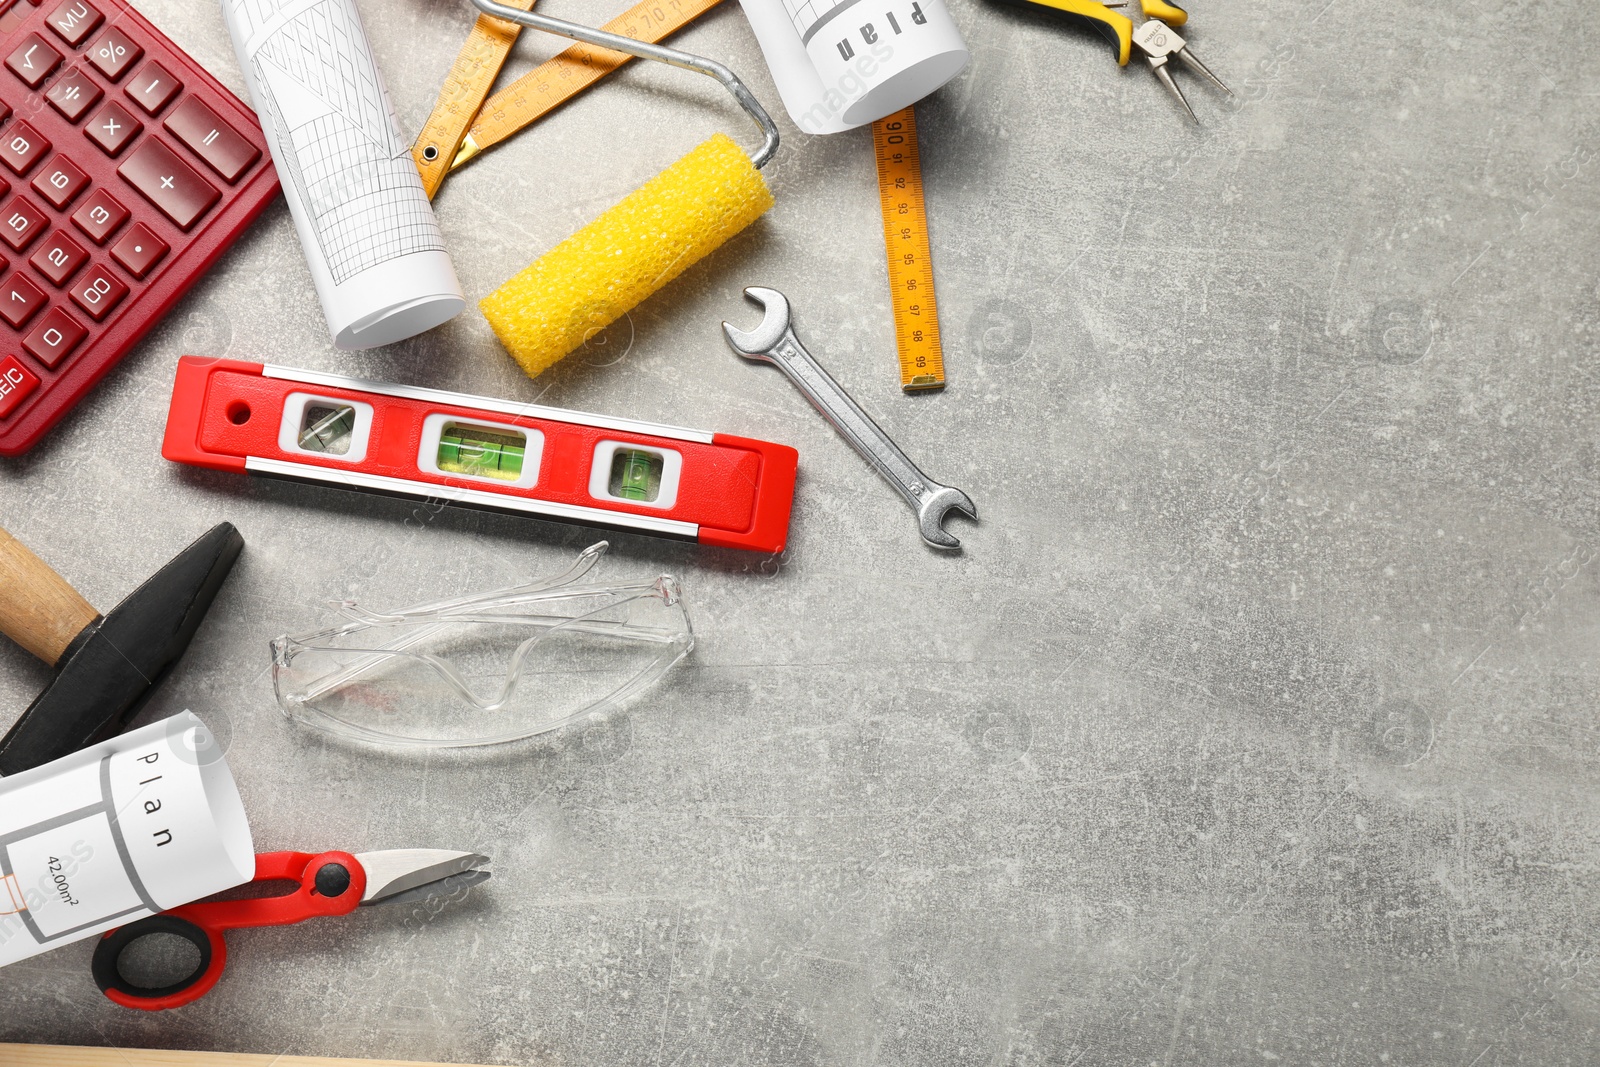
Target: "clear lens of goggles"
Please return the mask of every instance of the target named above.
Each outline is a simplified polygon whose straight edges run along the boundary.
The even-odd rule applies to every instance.
[[[452,747],[495,744],[526,738],[612,710],[659,679],[693,647],[693,634],[676,579],[666,575],[646,582],[580,584],[609,546],[603,541],[585,550],[571,568],[552,579],[387,613],[366,612],[351,601],[339,605],[344,624],[305,635],[279,637],[271,642],[274,686],[280,706],[292,721],[346,738],[391,746]]]

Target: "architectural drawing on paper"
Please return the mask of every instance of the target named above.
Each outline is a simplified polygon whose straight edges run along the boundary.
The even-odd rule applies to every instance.
[[[292,145],[293,151],[274,155],[283,181],[293,184],[312,221],[314,233],[333,280],[340,284],[380,263],[415,253],[444,250],[442,235],[417,177],[409,146],[400,136],[365,35],[350,0],[229,0],[230,16],[248,42],[249,59],[264,123],[276,128],[278,145]]]

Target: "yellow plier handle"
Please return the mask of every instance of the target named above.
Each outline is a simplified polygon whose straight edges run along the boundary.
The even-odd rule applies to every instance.
[[[1125,66],[1131,57],[1133,25],[1130,19],[1095,0],[1020,0],[1021,5],[1047,8],[1094,29],[1107,39],[1117,51],[1117,63]],[[1185,10],[1162,0],[1140,0],[1141,9],[1147,18],[1158,20],[1174,28],[1184,25],[1188,17]]]
[[[1141,6],[1143,13],[1147,18],[1160,21],[1171,27],[1175,28],[1183,26],[1187,20],[1187,12],[1183,9],[1174,5],[1166,3],[1161,0],[1141,0]]]
[[[1131,54],[1133,26],[1131,20],[1095,0],[1009,0],[1018,6],[1046,8],[1097,31],[1109,41],[1117,51],[1117,62],[1121,65],[1127,65]]]

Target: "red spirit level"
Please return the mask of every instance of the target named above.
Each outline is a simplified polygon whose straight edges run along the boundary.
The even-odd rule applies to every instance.
[[[213,469],[254,473],[378,493],[432,499],[455,505],[642,532],[723,547],[778,553],[785,547],[799,453],[789,445],[448,392],[232,360],[185,356],[180,359],[162,450],[170,460]]]

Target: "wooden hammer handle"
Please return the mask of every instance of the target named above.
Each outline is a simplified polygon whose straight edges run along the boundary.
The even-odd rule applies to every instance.
[[[69,584],[25,546],[0,527],[0,630],[37,657],[54,667],[68,646],[98,615],[97,611]]]

